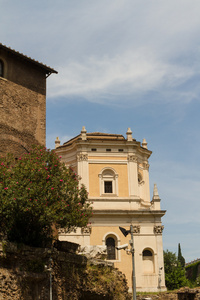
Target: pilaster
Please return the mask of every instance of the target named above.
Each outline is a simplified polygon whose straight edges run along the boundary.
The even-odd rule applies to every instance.
[[[86,153],[80,153],[78,154],[77,155],[77,162],[78,174],[80,177],[80,183],[85,185],[88,191],[89,191],[89,178],[88,161],[88,154]]]
[[[147,161],[143,163],[143,176],[145,184],[144,197],[145,195],[144,201],[146,202],[150,202],[150,194],[149,179],[149,166],[148,161]]]
[[[137,198],[139,197],[138,180],[138,173],[137,160],[137,156],[135,155],[129,154],[127,158],[128,162],[128,170],[129,188],[129,193],[130,197]]]

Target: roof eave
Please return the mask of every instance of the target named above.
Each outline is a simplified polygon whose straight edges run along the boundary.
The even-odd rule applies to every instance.
[[[14,50],[15,49],[11,49],[11,48],[6,46],[1,43],[0,44],[0,48],[2,48],[7,51],[19,57],[20,58],[30,62],[34,64],[35,65],[36,65],[44,70],[45,70],[45,71],[47,75],[47,77],[53,73],[57,74],[58,72],[52,68],[31,58],[19,52]]]

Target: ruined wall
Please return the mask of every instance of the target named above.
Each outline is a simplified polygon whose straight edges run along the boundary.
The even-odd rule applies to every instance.
[[[45,145],[46,135],[46,84],[45,71],[25,60],[19,58],[12,54],[0,49],[0,58],[4,64],[4,72],[3,77],[0,77],[0,151],[0,155],[10,152],[14,153],[15,156],[19,156],[26,150],[23,148],[30,149],[31,145],[39,143]]]
[[[49,249],[34,248],[22,246],[18,247],[14,244],[3,244],[0,250],[0,300],[49,300],[50,296],[50,286],[49,282],[50,275],[48,270],[50,269],[50,256],[52,260],[51,264],[52,268],[52,287],[54,300],[112,300],[128,300],[132,298],[128,293],[128,288],[125,276],[120,272],[112,267],[101,264],[99,265],[89,264],[85,256],[77,255],[73,253],[67,253],[59,251],[55,248]]]

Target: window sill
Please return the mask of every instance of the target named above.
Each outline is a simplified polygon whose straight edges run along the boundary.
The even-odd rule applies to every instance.
[[[116,263],[117,262],[121,262],[121,260],[117,259],[115,260],[106,260],[106,262]]]
[[[106,194],[101,194],[101,197],[116,197],[117,195],[118,194],[108,193],[104,193]]]

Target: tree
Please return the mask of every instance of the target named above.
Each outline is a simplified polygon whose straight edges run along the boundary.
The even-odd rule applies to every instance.
[[[180,264],[182,267],[183,269],[185,266],[185,260],[183,256],[182,257],[180,242],[178,245],[178,260]]]
[[[165,277],[166,285],[169,290],[172,290],[177,289],[186,285],[187,285],[187,280],[185,274],[185,270],[180,264],[175,253],[173,253],[167,250],[168,251],[164,251],[164,261],[165,273]]]
[[[61,227],[69,230],[74,227],[85,227],[92,214],[91,206],[88,200],[88,194],[84,186],[79,187],[79,181],[77,176],[71,168],[66,168],[59,158],[54,152],[40,146],[35,146],[30,152],[21,157],[16,161],[9,155],[4,158],[0,158],[0,231],[2,235],[6,236],[9,241],[26,244],[32,246],[44,246],[53,239],[53,226],[57,229]]]

